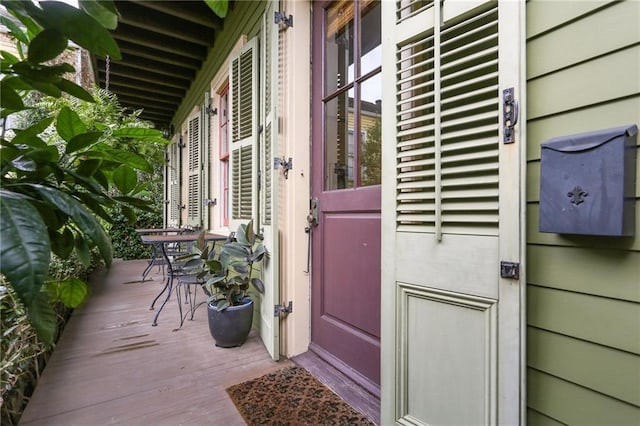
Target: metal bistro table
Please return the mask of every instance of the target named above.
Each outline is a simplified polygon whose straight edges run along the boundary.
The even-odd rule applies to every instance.
[[[163,234],[141,235],[142,242],[146,244],[152,244],[159,248],[168,268],[165,286],[162,290],[156,297],[152,303],[150,309],[153,310],[156,302],[166,290],[167,294],[162,304],[155,315],[152,325],[156,327],[158,317],[167,302],[170,298],[173,288],[173,279],[177,271],[175,263],[170,261],[166,246],[170,244],[185,243],[192,243],[197,241],[203,235],[205,241],[226,241],[228,237],[220,234],[202,233],[193,232],[185,234]]]
[[[165,234],[179,234],[187,231],[184,229],[172,227],[167,228],[140,228],[135,230],[138,234],[142,235]],[[152,255],[147,266],[145,268],[143,272],[141,281],[144,282],[147,276],[153,267],[153,266],[157,265],[159,266],[164,264],[164,259],[160,259],[159,256],[160,254],[157,249],[157,245],[153,244],[151,246],[152,251]],[[164,265],[162,270],[164,271]]]

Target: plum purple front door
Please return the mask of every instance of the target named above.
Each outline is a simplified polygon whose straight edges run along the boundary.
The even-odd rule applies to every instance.
[[[375,394],[379,394],[380,373],[380,283],[381,193],[380,189],[381,103],[381,84],[380,3],[368,1],[314,3],[313,68],[313,98],[312,195],[318,204],[318,221],[312,232],[312,302],[311,349]]]

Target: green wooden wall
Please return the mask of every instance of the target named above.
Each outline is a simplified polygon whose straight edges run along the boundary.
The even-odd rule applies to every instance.
[[[174,117],[174,125],[177,130],[180,125],[187,117],[195,105],[201,104],[205,92],[209,90],[210,83],[241,36],[246,35],[248,40],[259,35],[266,4],[264,1],[237,1],[231,2],[231,8],[227,16],[224,20],[224,26],[222,31],[217,34],[212,46],[209,50],[207,59],[197,74],[183,102]]]
[[[184,100],[174,117],[173,123],[176,129],[180,129],[181,124],[186,120],[194,107],[201,104],[205,92],[209,91],[211,82],[222,66],[239,39],[243,35],[247,35],[247,41],[260,34],[262,23],[262,18],[265,10],[266,2],[262,1],[236,1],[231,3],[231,7],[227,16],[224,20],[224,26],[222,32],[216,33],[216,37],[211,48],[209,48],[208,56],[202,67],[198,72]],[[252,287],[251,296],[254,302],[253,328],[259,330],[261,321],[260,312],[261,297]],[[259,276],[261,265],[255,265],[255,276]]]
[[[530,0],[527,4],[527,279],[527,380],[528,424],[533,425],[555,425],[559,424],[640,425],[640,158],[636,182],[636,236],[632,238],[565,236],[538,232],[540,165],[540,144],[553,137],[631,124],[640,125],[640,1],[568,1]]]

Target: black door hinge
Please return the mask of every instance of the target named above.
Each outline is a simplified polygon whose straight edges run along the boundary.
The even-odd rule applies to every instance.
[[[293,312],[292,303],[292,301],[289,301],[287,306],[283,305],[284,304],[275,305],[274,308],[274,316],[287,315]]]

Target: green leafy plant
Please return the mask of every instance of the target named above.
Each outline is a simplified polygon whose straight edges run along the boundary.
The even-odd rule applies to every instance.
[[[246,297],[251,285],[262,295],[265,289],[262,280],[252,276],[255,264],[261,262],[266,254],[266,250],[259,236],[255,234],[252,220],[247,224],[241,224],[236,231],[222,247],[220,251],[216,253],[214,243],[205,244],[204,240],[201,236],[193,253],[180,259],[186,261],[184,269],[204,280],[203,287],[209,297],[207,301],[217,307],[218,311],[224,311],[227,307],[241,305]]]
[[[115,127],[97,122],[89,126],[70,106],[63,106],[53,114],[23,128],[17,128],[7,133],[7,116],[32,108],[25,103],[30,93],[37,91],[58,98],[64,92],[88,102],[94,102],[93,95],[64,77],[66,73],[75,72],[74,67],[66,63],[47,65],[48,61],[62,53],[70,40],[98,55],[108,55],[117,60],[121,55],[108,30],[117,24],[117,12],[111,0],[97,2],[80,0],[80,9],[56,2],[16,1],[2,3],[22,25],[2,16],[2,23],[6,25],[17,42],[18,56],[1,50],[0,117],[5,118],[0,141],[0,271],[9,281],[25,308],[27,315],[43,342],[52,344],[56,327],[56,315],[50,303],[51,293],[44,291],[52,252],[64,260],[74,253],[83,265],[91,263],[90,248],[95,247],[106,265],[110,266],[113,248],[102,224],[112,221],[108,210],[118,206],[130,220],[135,220],[135,209],[150,210],[149,201],[139,198],[149,183],[138,181],[138,172],[153,173],[153,167],[144,156],[119,147],[113,141],[132,139],[139,143],[163,141],[160,131],[144,127]],[[79,292],[77,281],[68,281],[68,288],[48,288],[63,299],[76,304]]]

